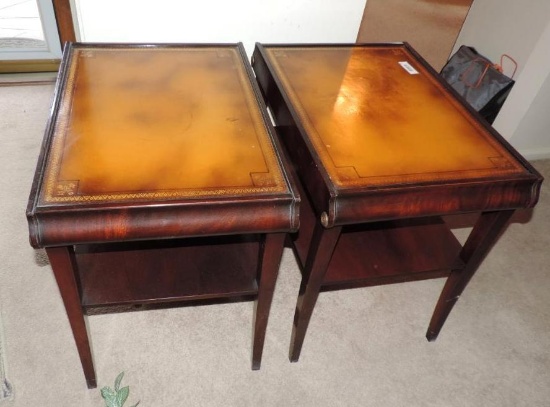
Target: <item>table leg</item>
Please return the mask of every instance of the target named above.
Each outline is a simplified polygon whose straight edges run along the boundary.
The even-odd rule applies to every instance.
[[[429,341],[434,341],[437,337],[450,312],[470,280],[488,252],[506,226],[515,210],[505,210],[507,211],[489,212],[485,212],[481,214],[463,248],[460,255],[465,264],[463,268],[457,270],[453,270],[447,280],[434,311],[426,336]]]
[[[285,242],[286,234],[282,233],[273,233],[264,235],[260,252],[259,271],[259,281],[258,294],[256,302],[254,329],[252,370],[259,370],[261,365],[261,361],[268,319],[277,277]]]
[[[326,272],[341,231],[341,227],[325,228],[318,222],[316,222],[304,269],[297,303],[295,312],[289,356],[291,362],[298,361],[308,325]]]
[[[96,379],[86,325],[82,309],[78,284],[75,273],[77,272],[74,250],[72,246],[65,246],[63,247],[56,247],[46,248],[47,253],[65,306],[82,365],[88,388],[93,388],[97,387]]]

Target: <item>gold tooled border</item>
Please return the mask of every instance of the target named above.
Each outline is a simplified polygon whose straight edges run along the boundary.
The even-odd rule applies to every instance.
[[[386,185],[407,184],[427,182],[450,181],[463,178],[476,179],[493,178],[504,175],[525,173],[525,170],[512,155],[505,151],[500,143],[488,134],[486,130],[469,114],[465,114],[464,109],[460,102],[446,92],[442,92],[446,99],[450,101],[465,118],[482,134],[485,139],[510,165],[503,168],[465,170],[431,173],[394,175],[371,177],[361,177],[351,180],[343,180],[339,177],[338,168],[334,163],[330,154],[322,140],[321,136],[310,120],[304,108],[298,95],[291,84],[282,66],[279,62],[276,52],[284,53],[317,51],[322,50],[365,49],[365,47],[357,46],[345,47],[264,47],[267,53],[279,79],[282,83],[309,137],[326,170],[329,177],[336,186],[340,188],[367,187],[377,187]],[[397,48],[391,47],[377,47],[372,49],[399,50],[414,63],[414,68],[418,70],[434,84],[436,88],[441,89],[441,85],[422,65],[418,63],[415,57],[402,47]],[[495,157],[486,157],[490,159]]]
[[[174,47],[134,48],[122,48],[124,49],[83,47],[73,49],[67,79],[61,99],[59,113],[53,128],[51,151],[45,171],[45,186],[41,194],[41,202],[46,204],[57,203],[96,202],[138,200],[155,200],[217,196],[264,194],[289,191],[261,112],[255,97],[255,93],[237,48],[200,47],[194,48],[190,47],[180,48]],[[258,140],[261,147],[268,171],[273,174],[273,179],[276,185],[272,187],[247,187],[200,189],[196,188],[128,193],[58,196],[54,195],[62,160],[62,153],[70,117],[71,103],[74,90],[74,83],[78,66],[79,54],[86,52],[120,52],[121,50],[125,52],[129,51],[142,52],[168,51],[175,52],[202,52],[209,51],[214,52],[229,51],[237,67],[238,75],[255,129]]]

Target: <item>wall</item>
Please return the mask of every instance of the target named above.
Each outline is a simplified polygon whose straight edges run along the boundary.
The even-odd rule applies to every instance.
[[[80,40],[91,42],[243,42],[250,57],[256,42],[355,42],[366,0],[216,0],[205,0],[193,1],[191,8],[188,2],[165,0],[146,1],[142,0],[75,0],[80,27]]]
[[[457,40],[455,50],[462,44],[474,46],[478,51],[494,61],[498,61],[502,53],[510,54],[518,62],[519,68],[515,77],[516,83],[494,124],[495,128],[506,138],[528,159],[550,158],[550,138],[542,129],[550,129],[550,115],[541,113],[546,102],[550,99],[550,87],[548,83],[550,76],[550,0],[524,0],[520,2],[513,0],[475,0]]]
[[[524,116],[518,125],[511,140],[515,147],[526,155],[534,159],[539,158],[550,158],[550,75],[549,75]]]
[[[530,55],[520,76],[510,96],[510,100],[504,106],[495,124],[499,130],[506,134],[510,134],[510,142],[526,156],[531,159],[550,158],[550,125],[549,104],[544,102],[550,100],[550,86],[547,85],[550,80],[550,22],[549,22]],[[547,129],[546,134],[541,130]]]

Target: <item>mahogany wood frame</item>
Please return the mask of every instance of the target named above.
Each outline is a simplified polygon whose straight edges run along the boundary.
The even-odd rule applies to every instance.
[[[219,46],[229,47],[236,46],[267,129],[267,135],[273,144],[275,156],[284,175],[286,189],[281,192],[219,196],[206,195],[189,199],[165,200],[152,198],[135,202],[113,201],[64,205],[40,205],[40,192],[43,186],[45,169],[49,158],[56,120],[67,79],[72,48],[79,44],[70,44],[66,47],[50,117],[37,166],[27,208],[30,242],[33,247],[46,249],[67,313],[88,387],[93,389],[97,384],[92,353],[86,327],[86,313],[93,308],[116,305],[180,303],[186,301],[221,299],[255,299],[252,354],[252,370],[260,368],[266,329],[277,275],[287,233],[296,231],[299,223],[299,197],[294,179],[288,172],[289,164],[274,133],[242,44],[224,44]],[[140,47],[135,44],[87,44],[86,47]],[[162,45],[169,48],[204,47],[208,44]]]
[[[302,280],[295,313],[289,359],[295,363],[299,358],[309,322],[320,291],[334,289],[377,285],[441,277],[448,277],[425,335],[429,341],[435,340],[454,305],[487,253],[505,228],[515,209],[533,207],[538,200],[543,177],[472,109],[468,106],[407,43],[399,44],[257,44],[252,59],[253,69],[267,104],[273,115],[279,137],[291,159],[300,181],[302,201],[300,232],[293,237],[293,248],[302,272]],[[312,144],[288,93],[265,49],[271,47],[303,47],[404,46],[439,84],[440,88],[454,96],[459,102],[524,169],[524,174],[517,177],[504,177],[488,180],[459,180],[455,182],[426,183],[410,186],[405,185],[388,188],[335,190]],[[474,212],[481,214],[463,248],[439,218],[443,215],[469,213]],[[389,237],[398,247],[396,252],[388,253],[388,249],[380,245],[380,237]]]

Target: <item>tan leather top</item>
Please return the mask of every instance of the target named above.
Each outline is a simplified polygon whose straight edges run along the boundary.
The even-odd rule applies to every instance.
[[[104,48],[75,46],[69,63],[67,81],[63,89],[52,138],[40,200],[42,205],[61,203],[96,202],[143,199],[170,199],[224,195],[260,194],[289,190],[284,177],[237,46],[205,47],[148,47]]]
[[[526,172],[522,165],[488,132],[444,89],[403,45],[390,46],[286,47],[266,46],[268,57],[284,87],[316,152],[334,185],[339,188],[367,187],[447,180],[501,177],[510,174],[521,174]]]

